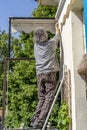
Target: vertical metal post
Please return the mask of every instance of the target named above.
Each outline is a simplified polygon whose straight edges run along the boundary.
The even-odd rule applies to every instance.
[[[5,60],[4,63],[4,72],[3,85],[3,93],[2,106],[3,106],[2,111],[2,130],[4,127],[4,122],[5,114],[5,110],[6,98],[6,94],[7,80],[7,62],[9,61]]]
[[[86,54],[87,52],[87,0],[84,0],[84,19],[85,27],[85,31],[86,43]]]
[[[10,59],[10,48],[11,44],[10,46],[11,42],[11,18],[9,18],[9,32],[8,45],[8,56]]]
[[[4,72],[3,85],[3,93],[2,106],[3,106],[2,109],[2,126],[1,126],[3,130],[4,126],[5,112],[6,106],[5,108],[6,102],[6,96],[7,82],[7,68],[8,70],[7,66],[8,68],[8,63],[9,61],[5,59],[4,62]],[[8,53],[7,57],[10,58],[10,51],[11,37],[11,18],[9,18],[9,31],[8,35],[9,33],[8,40]]]

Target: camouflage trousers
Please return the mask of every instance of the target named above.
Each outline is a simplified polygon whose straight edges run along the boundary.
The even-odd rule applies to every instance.
[[[51,72],[49,73],[44,73],[37,76],[38,90],[38,102],[35,113],[34,118],[34,125],[36,126],[40,125],[38,126],[43,126],[44,123],[50,108],[55,95],[56,85],[57,81],[56,78],[57,80],[56,76],[56,72]]]

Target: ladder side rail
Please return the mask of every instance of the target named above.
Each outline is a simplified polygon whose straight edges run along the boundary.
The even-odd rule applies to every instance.
[[[54,105],[56,101],[58,96],[59,96],[60,90],[61,90],[64,79],[64,66],[63,69],[63,76],[58,89],[53,101],[53,102],[50,109],[45,122],[43,126],[42,130],[46,130],[45,129],[46,126],[51,113]]]
[[[49,111],[47,117],[43,126],[42,130],[46,130],[45,129],[46,126],[51,113],[54,105],[57,99],[57,97],[58,97],[61,90],[64,79],[64,61],[63,48],[62,41],[62,37],[60,37],[61,41],[60,39],[60,66],[59,75],[59,79],[56,86],[56,91],[55,92],[56,94],[54,98],[53,102]]]

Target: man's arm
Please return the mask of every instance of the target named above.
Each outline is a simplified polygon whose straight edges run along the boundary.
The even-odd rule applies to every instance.
[[[55,36],[50,40],[54,41],[54,45],[55,43],[57,47],[59,42],[60,44],[61,38],[60,32],[59,25],[57,22],[55,25]]]
[[[53,39],[54,40],[56,44],[59,44],[57,43],[61,41],[61,36],[60,32],[59,25],[57,22],[55,25],[55,33],[56,33]]]
[[[61,35],[60,34],[59,24],[57,22],[55,25],[56,34],[57,34]]]

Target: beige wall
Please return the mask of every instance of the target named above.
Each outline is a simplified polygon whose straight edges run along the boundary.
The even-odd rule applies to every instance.
[[[72,105],[72,130],[87,130],[87,103],[86,98],[85,83],[84,81],[77,72],[80,62],[84,53],[85,53],[84,44],[84,39],[83,22],[83,12],[81,11],[70,11],[69,14],[66,19],[64,24],[63,24],[61,32],[62,38],[63,49],[64,55],[64,64],[67,65],[67,68],[70,69],[71,73],[71,87]],[[61,24],[61,19],[63,14],[61,14],[59,21]]]
[[[82,59],[83,54],[85,53],[84,50],[84,45],[83,28],[83,12],[81,11],[75,11],[71,12],[72,33],[72,52],[73,62],[72,75],[73,73],[72,77],[73,81],[72,79],[72,106],[73,106],[75,110],[74,112],[72,108],[73,116],[73,122],[75,122],[74,124],[76,124],[76,130],[86,130],[87,128],[87,107],[86,92],[85,88],[86,88],[84,80],[83,80],[77,72],[79,64]],[[74,125],[73,126],[73,130],[74,130]],[[75,115],[74,113],[75,111]]]

